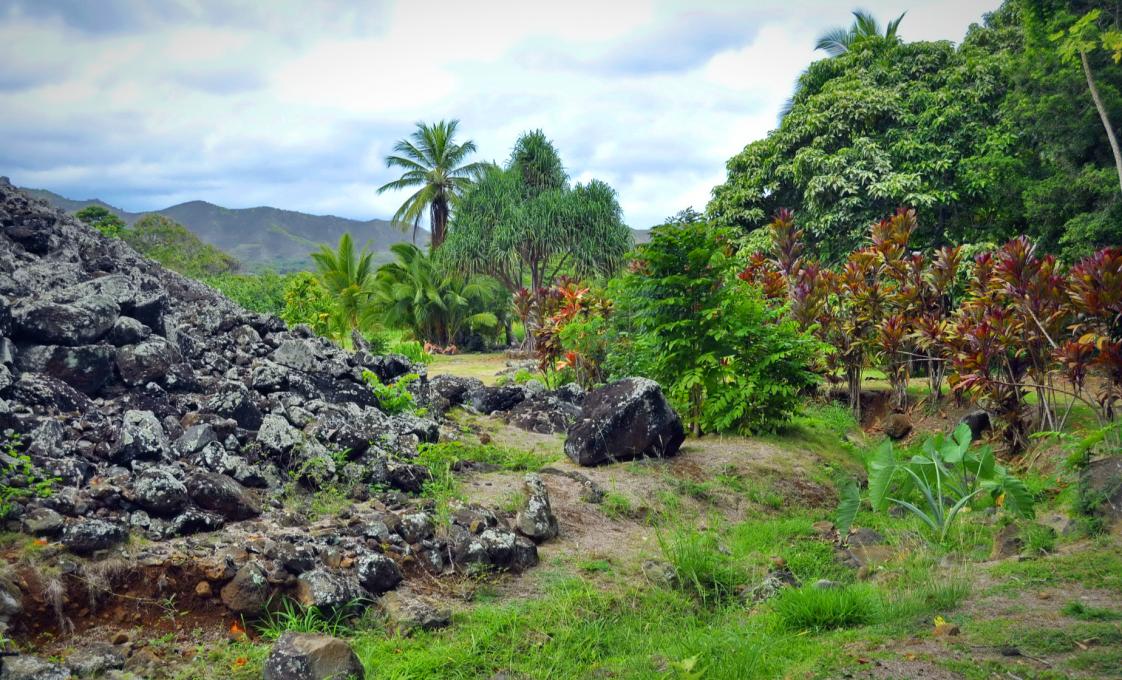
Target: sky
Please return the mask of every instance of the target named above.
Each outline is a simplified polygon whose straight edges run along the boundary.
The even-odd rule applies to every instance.
[[[800,71],[823,54],[812,49],[820,33],[851,23],[850,11],[860,5],[884,22],[907,10],[899,32],[903,40],[961,40],[969,26],[1000,4],[998,0],[865,0],[857,6],[842,0],[568,0],[381,2],[366,0],[0,0],[0,172],[18,185],[50,189],[75,200],[97,197],[126,210],[143,212],[198,198],[232,208],[262,205],[360,219],[389,218],[406,195],[375,190],[396,175],[383,164],[395,141],[410,135],[416,122],[458,118],[462,138],[475,140],[478,160],[505,161],[519,133],[540,128],[554,141],[573,181],[604,180],[617,190],[627,224],[644,229],[689,206],[703,211],[713,186],[724,180],[727,159],[772,129]]]

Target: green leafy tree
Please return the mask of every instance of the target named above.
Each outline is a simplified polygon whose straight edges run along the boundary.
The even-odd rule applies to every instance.
[[[204,242],[182,225],[162,215],[151,213],[143,216],[130,228],[122,232],[121,238],[136,251],[159,262],[170,269],[196,279],[236,272],[240,266],[236,259],[217,248]]]
[[[323,285],[333,300],[333,313],[343,341],[351,331],[369,327],[371,304],[375,274],[371,254],[364,248],[358,252],[349,233],[344,233],[335,249],[322,244],[319,251],[310,254]]]
[[[447,226],[454,207],[462,193],[470,186],[472,179],[483,168],[481,163],[464,163],[476,149],[475,143],[469,140],[461,144],[455,141],[459,120],[450,120],[433,124],[417,123],[417,129],[408,139],[397,142],[393,154],[384,159],[388,167],[403,169],[403,175],[377,189],[379,194],[391,190],[409,189],[416,191],[407,198],[393,217],[394,221],[414,224],[414,242],[417,229],[423,217],[428,214],[431,233],[430,248],[434,251],[442,245],[446,237]]]
[[[579,276],[609,275],[619,266],[632,243],[630,231],[622,222],[622,212],[614,190],[599,179],[569,187],[557,151],[539,130],[524,134],[515,145],[511,159],[505,168],[491,166],[484,171],[474,186],[464,195],[443,255],[455,266],[464,271],[492,275],[512,294],[528,284],[532,292],[549,287],[561,273],[574,273]]]
[[[78,211],[75,216],[84,223],[96,229],[103,235],[110,238],[120,238],[127,225],[122,219],[101,205],[90,205]]]
[[[635,262],[625,275],[613,283],[606,296],[615,301],[606,367],[613,377],[640,374],[658,381],[695,433],[718,431],[753,432],[773,430],[789,419],[799,404],[801,391],[817,382],[809,367],[822,346],[801,330],[778,309],[769,308],[757,287],[737,277],[739,266],[730,232],[701,223],[654,228],[651,241],[638,247]]]
[[[835,28],[820,37],[816,44],[816,49],[824,51],[832,57],[840,56],[848,52],[858,41],[879,40],[892,43],[898,41],[897,35],[899,26],[904,17],[906,12],[888,23],[882,32],[880,25],[872,14],[861,10],[852,12],[855,19],[849,28]]]

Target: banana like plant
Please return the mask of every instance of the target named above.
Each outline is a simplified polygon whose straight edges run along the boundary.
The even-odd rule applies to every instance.
[[[971,448],[971,431],[968,425],[960,424],[949,438],[938,433],[924,442],[922,452],[905,461],[899,461],[890,441],[886,441],[868,462],[868,500],[874,511],[882,512],[891,504],[901,507],[917,517],[937,535],[940,543],[945,540],[956,518],[980,496],[990,494],[995,506],[1019,516],[1030,518],[1034,515],[1034,499],[1027,487],[996,462],[992,449],[989,445]],[[838,483],[840,501],[837,518],[838,530],[844,541],[861,505],[860,492],[857,484],[851,479],[841,479]]]

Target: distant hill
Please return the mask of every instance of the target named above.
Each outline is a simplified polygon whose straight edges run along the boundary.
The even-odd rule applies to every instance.
[[[191,201],[152,212],[164,215],[183,225],[204,241],[232,255],[251,268],[268,267],[282,271],[309,268],[310,262],[309,253],[322,243],[335,244],[343,233],[348,232],[360,243],[364,238],[366,246],[373,252],[385,254],[393,243],[411,240],[412,231],[403,231],[387,220],[360,221],[329,215],[314,215],[268,207],[229,209],[203,201]],[[128,212],[97,199],[73,200],[43,189],[22,189],[71,214],[90,205],[101,205],[131,225],[145,213]],[[427,242],[428,232],[418,232],[418,240]]]

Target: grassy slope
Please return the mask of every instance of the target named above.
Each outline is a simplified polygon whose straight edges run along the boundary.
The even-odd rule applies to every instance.
[[[699,678],[863,677],[991,678],[1122,677],[1122,561],[1119,538],[1070,536],[1039,543],[1049,551],[996,562],[987,561],[996,525],[985,513],[966,514],[945,545],[935,547],[915,520],[861,512],[857,524],[878,530],[888,539],[873,568],[857,572],[836,562],[833,545],[819,534],[814,522],[831,519],[833,498],[818,498],[832,467],[857,468],[861,451],[843,438],[854,427],[843,408],[813,407],[784,433],[764,439],[709,438],[689,443],[679,460],[650,464],[627,464],[585,471],[610,491],[602,506],[561,507],[567,500],[553,496],[567,532],[542,548],[543,565],[523,576],[484,578],[470,584],[450,629],[404,637],[385,634],[376,620],[363,620],[352,632],[352,643],[367,669],[380,678],[509,678],[658,677]],[[230,678],[259,677],[265,644],[235,643],[203,651],[189,677],[205,677],[215,667],[230,668]],[[837,582],[838,590],[792,590],[766,603],[753,605],[747,593],[763,578],[773,557],[781,557],[805,585],[824,578]],[[465,440],[483,430],[503,446],[534,450],[540,461],[557,457],[556,442],[508,429],[490,420],[459,416]],[[635,549],[606,542],[575,545],[565,534],[580,534],[580,527],[565,525],[568,510],[599,518],[596,530],[655,537]],[[483,377],[502,368],[502,360],[471,354],[462,361],[440,360],[429,372],[448,370]],[[500,471],[458,482],[480,491],[515,488],[520,473]],[[1055,480],[1038,477],[1044,519],[1063,509],[1067,494],[1047,495]],[[669,560],[678,576],[676,583],[652,576],[649,560]],[[962,631],[951,638],[935,635],[934,617],[943,616]]]

